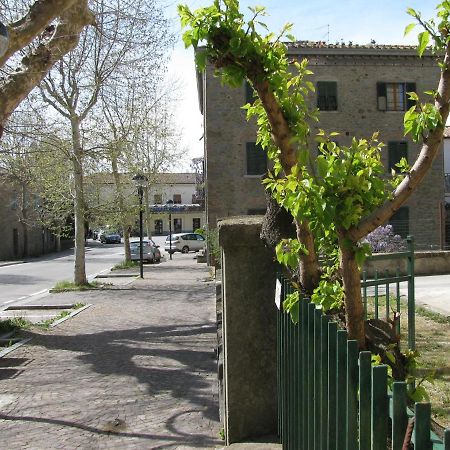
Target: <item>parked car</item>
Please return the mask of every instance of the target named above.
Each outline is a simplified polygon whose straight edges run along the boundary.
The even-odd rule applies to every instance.
[[[121,237],[119,233],[113,232],[106,232],[100,235],[100,242],[108,244],[109,243],[116,243],[120,244],[121,242]]]
[[[172,234],[172,238],[170,243],[170,235],[166,237],[165,246],[165,251],[174,253],[178,251],[182,253],[187,253],[190,251],[197,251],[202,250],[205,246],[206,242],[204,237],[200,234],[196,233],[179,233],[175,234]]]
[[[155,244],[153,240],[143,240],[143,261],[151,263],[159,263],[161,259],[161,252],[160,254],[159,246]],[[131,261],[140,261],[140,241],[132,241],[130,243]]]

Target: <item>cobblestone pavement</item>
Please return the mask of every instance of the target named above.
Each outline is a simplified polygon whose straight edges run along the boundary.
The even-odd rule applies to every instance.
[[[0,360],[0,449],[207,449],[220,445],[216,386],[214,288],[204,264],[197,264],[190,255],[178,255],[173,261],[147,267],[144,279],[108,290],[57,294],[69,303],[92,303],[92,307],[50,331],[33,330],[26,333],[33,340]]]

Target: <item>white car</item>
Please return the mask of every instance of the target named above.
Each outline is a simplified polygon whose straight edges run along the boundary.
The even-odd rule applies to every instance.
[[[169,253],[179,252],[183,253],[187,253],[190,251],[197,251],[202,250],[205,246],[206,242],[204,237],[200,234],[194,233],[179,233],[175,234],[172,234],[172,238],[170,241],[170,235],[166,237],[165,246],[165,250]]]

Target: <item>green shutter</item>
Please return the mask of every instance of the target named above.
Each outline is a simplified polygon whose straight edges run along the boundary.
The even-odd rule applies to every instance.
[[[416,84],[414,83],[405,83],[405,89],[406,93],[411,92],[416,92]],[[417,103],[413,100],[408,98],[410,97],[406,94],[406,107],[408,111],[412,106],[413,106]]]
[[[408,161],[408,146],[407,142],[403,141],[392,141],[388,143],[388,167],[389,173],[392,169],[399,170],[395,166],[402,158],[406,158]]]
[[[377,82],[377,106],[378,110],[386,110],[387,106],[387,98],[386,83],[384,82]],[[380,97],[382,97],[386,99],[386,101],[382,104],[385,106],[381,107],[380,106]]]
[[[319,110],[326,111],[333,111],[337,110],[337,82],[331,81],[319,81],[316,86],[317,96],[317,106]]]
[[[246,142],[246,154],[247,168],[246,175],[261,175],[265,173],[267,169],[267,156],[265,151],[258,145],[254,142]]]
[[[409,234],[409,206],[402,206],[396,211],[389,221],[393,228],[394,233],[399,235],[403,238],[406,238]]]
[[[257,96],[253,88],[247,80],[243,83],[245,83],[245,99],[246,103],[253,103],[253,102]]]

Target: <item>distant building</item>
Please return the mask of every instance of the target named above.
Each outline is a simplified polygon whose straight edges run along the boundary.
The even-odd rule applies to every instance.
[[[328,45],[322,42],[300,42],[289,45],[288,54],[291,59],[308,59],[310,68],[314,73],[309,79],[315,86],[315,92],[307,99],[320,110],[320,124],[314,126],[329,131],[339,131],[338,144],[349,145],[353,137],[370,137],[374,131],[380,131],[380,140],[386,144],[382,157],[387,171],[404,156],[411,162],[416,158],[420,146],[403,135],[403,117],[410,104],[407,93],[414,90],[420,93],[436,88],[439,77],[439,70],[433,57],[426,55],[420,59],[414,47],[389,45]],[[219,218],[235,215],[262,214],[266,208],[261,178],[267,167],[266,154],[255,145],[256,127],[254,122],[247,122],[241,106],[250,101],[253,94],[252,89],[247,85],[234,89],[222,85],[219,79],[214,76],[214,68],[208,64],[206,71],[198,77],[199,101],[204,121],[205,179],[206,213],[208,225],[214,228]],[[413,234],[416,239],[417,247],[425,249],[439,248],[444,245],[444,204],[443,157],[441,151],[422,185],[390,220],[396,232],[402,235]],[[311,142],[312,150],[315,144]]]
[[[169,212],[172,220],[172,232],[191,232],[205,225],[205,218],[204,199],[199,195],[198,176],[194,173],[161,173],[151,175],[148,185],[148,191],[144,199],[148,198],[148,203],[150,234],[155,235],[169,234]],[[102,205],[108,202],[113,205],[116,189],[112,174],[108,173],[91,174],[86,178],[87,182],[91,208],[95,208],[95,205]],[[137,202],[137,193],[130,174],[119,174],[124,194],[128,201]],[[109,225],[105,223],[100,225]]]
[[[31,256],[36,256],[53,251],[57,250],[57,242],[55,236],[47,229],[41,225],[37,218],[37,199],[31,194],[23,191],[17,186],[8,180],[7,176],[0,173],[0,228],[2,235],[2,239],[0,239],[0,261],[19,259]]]

